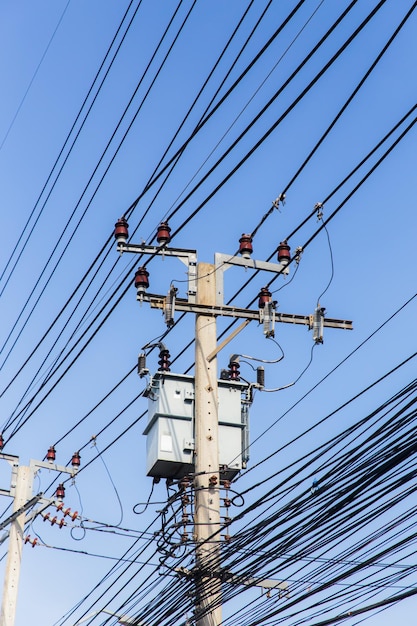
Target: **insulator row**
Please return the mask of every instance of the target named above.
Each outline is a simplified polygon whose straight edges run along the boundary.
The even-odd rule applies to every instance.
[[[32,546],[32,548],[36,546],[38,544],[38,540],[39,539],[35,538],[32,540],[30,535],[29,535],[25,537],[24,542],[25,544],[30,543]]]
[[[64,503],[62,502],[57,505],[56,506],[57,511],[59,511],[64,515],[64,519],[67,515],[68,516],[74,521],[78,518],[78,511],[72,512],[71,508],[68,507],[68,508],[64,510]]]
[[[250,259],[253,252],[253,247],[252,245],[253,239],[251,234],[243,234],[239,240],[239,252],[243,258]],[[278,245],[277,250],[277,254],[278,262],[285,266],[288,265],[291,259],[290,247],[285,239]]]
[[[55,463],[56,455],[56,451],[53,445],[48,449],[46,456],[46,460],[51,464]],[[71,464],[75,470],[79,470],[81,457],[78,451],[72,455]],[[61,483],[58,488],[59,489],[62,487],[65,496],[65,489]],[[57,497],[60,497],[57,492]]]
[[[61,528],[65,525],[66,525],[64,518],[62,518],[58,521],[57,515],[52,518],[50,517],[50,513],[46,513],[48,514],[42,514],[43,519],[44,523],[45,521],[49,521],[51,525],[52,526],[56,524]]]

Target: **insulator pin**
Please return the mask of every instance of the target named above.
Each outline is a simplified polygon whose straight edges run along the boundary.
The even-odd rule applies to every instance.
[[[267,287],[262,287],[259,293],[258,308],[261,309],[265,307],[265,305],[271,301],[272,294],[271,293]]]
[[[80,466],[80,460],[81,458],[79,452],[77,451],[76,453],[75,451],[72,457],[71,463],[74,468],[74,469],[78,470]]]
[[[241,238],[239,240],[240,247],[239,248],[239,252],[242,256],[243,258],[250,259],[251,255],[253,252],[252,239],[253,241],[251,234],[242,234]]]
[[[116,222],[115,227],[114,236],[115,236],[117,243],[126,243],[128,236],[128,224],[125,218],[123,217],[122,217]]]
[[[55,461],[56,457],[56,451],[54,447],[55,446],[50,446],[46,455],[46,458],[48,462],[52,464]]]
[[[278,262],[284,265],[288,265],[291,259],[290,246],[288,245],[286,240],[284,240],[284,241],[280,243],[277,249],[277,253]]]
[[[149,285],[149,273],[144,266],[139,267],[135,274],[135,279],[134,284],[136,289],[139,296],[143,294],[148,289]]]
[[[56,491],[55,495],[57,499],[59,502],[63,501],[63,500],[65,496],[65,488],[63,484],[64,483],[60,483],[57,488]]]
[[[158,244],[163,245],[168,243],[172,240],[170,235],[171,229],[166,222],[162,222],[159,226],[157,232],[157,240]]]

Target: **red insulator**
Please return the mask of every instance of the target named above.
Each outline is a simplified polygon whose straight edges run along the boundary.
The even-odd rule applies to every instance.
[[[123,217],[122,217],[116,222],[115,227],[114,235],[118,243],[126,243],[127,240],[129,235],[128,234],[128,224],[125,218]]]
[[[56,457],[56,451],[54,447],[55,446],[50,446],[47,453],[46,458],[49,463],[53,463],[55,461]]]
[[[267,287],[263,287],[260,291],[258,295],[259,295],[258,308],[262,309],[263,307],[264,309],[265,305],[271,301],[272,294],[271,293]]]
[[[162,349],[159,354],[160,358],[158,362],[160,367],[159,366],[158,371],[166,372],[170,372],[170,367],[169,367],[171,363],[169,360],[170,354],[168,350],[166,349]]]
[[[214,487],[217,485],[218,479],[216,475],[213,475],[209,477],[209,487],[215,488]]]
[[[0,432],[0,452],[4,447],[4,440],[2,435]]]
[[[135,280],[134,284],[138,292],[144,292],[149,286],[149,273],[144,266],[139,267],[135,274]]]
[[[170,235],[171,229],[166,222],[162,222],[159,226],[157,232],[157,239],[158,243],[162,245],[170,242],[171,241],[171,237]]]
[[[241,238],[239,240],[240,245],[239,249],[239,253],[245,258],[250,258],[251,255],[253,251],[252,242],[252,238],[251,234],[242,234]]]
[[[239,363],[238,361],[230,361],[229,365],[230,379],[230,380],[234,380],[236,381],[240,380],[240,376]]]
[[[291,256],[290,250],[290,246],[288,245],[286,240],[284,240],[284,241],[280,243],[277,249],[278,257],[278,262],[282,264],[286,265],[290,262]]]
[[[56,491],[55,495],[58,500],[61,501],[62,501],[65,496],[65,488],[63,484],[64,483],[60,483],[57,488]]]
[[[79,452],[75,452],[72,457],[71,463],[74,468],[78,469],[80,466],[80,457],[81,459]]]

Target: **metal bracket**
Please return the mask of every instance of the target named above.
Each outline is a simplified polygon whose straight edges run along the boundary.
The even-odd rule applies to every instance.
[[[143,254],[173,257],[177,258],[187,266],[188,284],[188,301],[193,303],[196,301],[197,285],[197,254],[196,250],[188,249],[180,249],[169,247],[152,246],[144,244],[132,244],[122,243],[118,242],[117,251],[122,254],[122,253],[127,252],[137,254]]]
[[[221,316],[241,318],[259,321],[259,310],[253,310],[229,306],[210,306],[202,304],[192,304],[183,299],[176,299],[176,310],[195,313],[210,316]],[[290,314],[275,312],[275,322],[284,323],[288,323],[305,325],[310,327],[311,320],[311,316],[307,315]],[[324,318],[323,323],[324,327],[329,327],[349,330],[353,329],[352,321],[329,318]],[[164,297],[156,294],[144,294],[144,300],[150,303],[151,308],[164,309]]]
[[[216,306],[222,306],[224,301],[224,272],[232,266],[239,266],[256,270],[260,270],[272,272],[277,274],[280,273],[285,275],[289,275],[289,267],[285,264],[280,264],[233,256],[222,253],[215,253],[216,288]]]

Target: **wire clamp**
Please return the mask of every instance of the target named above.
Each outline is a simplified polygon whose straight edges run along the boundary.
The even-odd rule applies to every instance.
[[[284,193],[280,193],[278,197],[272,202],[273,207],[279,210],[279,204],[285,205],[285,199],[286,197]]]
[[[319,202],[314,205],[314,208],[317,212],[317,217],[318,221],[322,220],[323,216],[323,210],[322,212],[323,204],[322,202]]]

